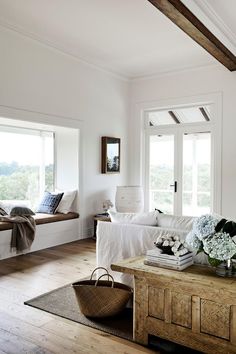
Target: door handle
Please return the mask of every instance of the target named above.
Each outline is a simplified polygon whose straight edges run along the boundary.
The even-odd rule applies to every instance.
[[[174,191],[176,194],[177,190],[177,181],[175,181],[174,184],[171,184],[170,187],[174,187]]]

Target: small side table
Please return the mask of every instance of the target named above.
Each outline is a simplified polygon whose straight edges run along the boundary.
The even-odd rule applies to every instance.
[[[93,238],[96,239],[96,235],[97,223],[99,221],[111,222],[111,221],[110,217],[108,213],[101,213],[103,214],[98,214],[94,215],[94,233]]]

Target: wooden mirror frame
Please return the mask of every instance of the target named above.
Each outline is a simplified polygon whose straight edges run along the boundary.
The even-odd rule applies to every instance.
[[[120,138],[108,137],[102,137],[101,140],[101,173],[108,174],[116,173],[120,173]],[[110,144],[115,145],[118,147],[114,146],[114,147],[117,151],[117,155],[109,157],[109,153],[112,151],[109,151],[109,146]],[[111,160],[109,165],[109,160]]]

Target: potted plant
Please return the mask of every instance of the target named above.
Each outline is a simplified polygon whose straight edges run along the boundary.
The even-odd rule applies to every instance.
[[[212,215],[207,214],[203,215],[195,220],[192,231],[187,235],[186,239],[186,243],[197,253],[204,252],[208,256],[208,260],[209,264],[217,268],[216,273],[222,276],[230,276],[234,275],[234,271],[232,259],[236,257],[236,223],[223,218]]]

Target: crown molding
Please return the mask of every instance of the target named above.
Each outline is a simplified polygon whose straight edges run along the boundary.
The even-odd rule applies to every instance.
[[[4,21],[0,17],[0,28],[6,29],[15,32],[19,35],[30,39],[36,41],[45,46],[71,58],[86,66],[102,72],[107,74],[120,80],[127,82],[132,82],[153,79],[166,76],[170,76],[178,73],[182,73],[207,67],[215,67],[220,65],[218,64],[209,64],[191,67],[185,67],[178,69],[169,70],[146,75],[142,75],[133,77],[131,76],[126,76],[120,75],[102,68],[96,65],[82,59],[70,53],[66,50],[62,48],[62,47],[40,37],[33,33],[27,32],[19,27],[8,23]]]
[[[0,18],[0,27],[7,30],[15,32],[19,35],[30,39],[39,42],[40,44],[45,46],[71,58],[84,65],[93,69],[104,73],[110,76],[123,81],[128,82],[129,82],[129,77],[112,71],[90,62],[88,60],[80,58],[81,57],[77,56],[69,51],[68,49],[64,47],[60,44],[41,37],[34,33],[26,30],[22,27],[9,23]]]
[[[236,54],[236,35],[228,26],[223,20],[215,11],[213,7],[205,0],[202,0],[197,2],[194,0],[181,0],[203,23],[219,38],[221,38],[225,45]]]
[[[172,75],[179,74],[199,70],[210,68],[218,68],[220,67],[219,63],[202,65],[191,67],[184,67],[177,69],[173,69],[146,75],[128,76],[123,75],[103,68],[99,66],[81,58],[71,53],[65,48],[58,43],[54,43],[33,33],[28,31],[21,27],[10,23],[5,21],[4,19],[0,17],[0,28],[10,31],[12,31],[23,37],[39,42],[40,44],[69,57],[84,65],[93,69],[104,73],[110,76],[125,82],[136,82],[155,79],[163,77],[174,76]],[[205,0],[201,0],[201,1],[205,3]],[[193,0],[187,0],[191,2]]]
[[[213,69],[217,69],[222,70],[222,66],[218,63],[217,62],[213,64],[211,64],[201,65],[192,67],[188,67],[177,69],[167,71],[158,73],[156,73],[149,75],[145,75],[137,77],[131,78],[130,80],[132,83],[149,80],[153,80],[165,77],[169,77],[180,74],[189,73],[201,70]]]

